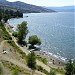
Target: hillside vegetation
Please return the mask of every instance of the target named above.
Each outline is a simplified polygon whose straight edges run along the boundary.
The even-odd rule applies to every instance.
[[[34,13],[47,12],[56,12],[54,10],[48,9],[42,7],[29,4],[22,2],[18,1],[14,2],[9,2],[5,0],[0,0],[0,7],[4,8],[5,9],[14,9],[15,10],[16,9],[22,11],[24,13]]]

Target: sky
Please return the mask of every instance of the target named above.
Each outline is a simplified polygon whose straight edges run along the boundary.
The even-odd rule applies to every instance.
[[[75,0],[6,0],[12,2],[17,1],[21,1],[26,3],[35,5],[40,6],[62,6],[75,5]]]

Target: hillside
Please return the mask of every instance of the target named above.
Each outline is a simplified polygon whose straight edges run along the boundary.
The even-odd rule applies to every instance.
[[[4,8],[8,8],[20,10],[25,13],[34,13],[32,12],[36,13],[47,12],[54,12],[54,10],[48,9],[41,7],[29,4],[22,2],[18,1],[14,2],[9,2],[5,0],[0,0],[0,7],[4,6]]]
[[[75,6],[64,6],[62,7],[45,7],[45,8],[54,10],[58,12],[75,12]]]

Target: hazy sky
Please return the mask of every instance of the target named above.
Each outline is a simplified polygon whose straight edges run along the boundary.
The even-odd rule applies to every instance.
[[[11,2],[16,1],[20,1],[30,4],[41,6],[64,6],[71,5],[75,5],[75,1],[74,3],[75,0],[6,0]]]

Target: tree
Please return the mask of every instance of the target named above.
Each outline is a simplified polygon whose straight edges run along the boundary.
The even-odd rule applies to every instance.
[[[27,59],[27,65],[32,69],[36,69],[36,56],[34,52],[32,52],[28,54]]]
[[[2,19],[2,14],[0,12],[0,23]]]
[[[65,69],[66,73],[64,74],[69,75],[73,75],[74,67],[74,63],[73,65],[72,60],[69,60],[67,64],[66,65]]]
[[[18,43],[20,43],[21,44],[24,39],[25,39],[27,34],[28,34],[28,31],[27,22],[22,22],[20,25],[19,23],[17,28],[18,32]]]
[[[0,8],[0,23],[1,21],[3,16],[2,15],[2,10]]]
[[[5,14],[4,17],[4,21],[7,22],[9,18],[9,16]]]
[[[4,13],[7,15],[9,14],[9,12],[7,8]]]
[[[16,16],[19,17],[23,17],[23,13],[22,12],[17,10],[16,12]]]
[[[36,36],[38,35],[33,35],[29,37],[29,43],[33,46],[37,44],[40,45],[41,44],[41,40]]]
[[[52,70],[50,70],[50,75],[56,75],[56,73]]]
[[[11,18],[14,17],[14,11],[12,10],[10,10],[9,13],[11,16]]]

